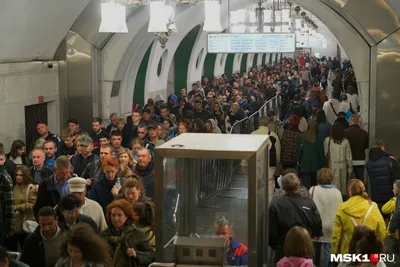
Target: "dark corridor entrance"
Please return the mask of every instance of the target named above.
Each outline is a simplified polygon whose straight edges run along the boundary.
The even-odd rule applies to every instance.
[[[29,152],[34,148],[35,142],[38,136],[36,129],[36,122],[39,121],[43,121],[47,123],[48,122],[47,109],[47,103],[43,103],[41,104],[32,105],[28,106],[25,106],[25,126],[26,144],[26,148]]]

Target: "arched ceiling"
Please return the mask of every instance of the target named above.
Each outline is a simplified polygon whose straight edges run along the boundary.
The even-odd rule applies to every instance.
[[[51,60],[53,57],[60,43],[66,35],[74,22],[90,0],[51,0],[29,1],[3,0],[0,4],[0,62],[16,62],[36,60]]]
[[[103,48],[112,35],[97,33],[100,21],[100,0],[56,0],[26,1],[5,0],[0,3],[0,35],[2,40],[0,44],[0,62],[16,62],[36,60],[51,60],[60,43],[69,30],[76,32],[99,49]],[[400,28],[399,16],[400,12],[400,1],[396,0],[319,0],[336,12],[346,20],[360,33],[370,46],[375,45]],[[127,9],[127,17],[132,19],[141,11],[143,7]],[[297,4],[307,6],[308,0],[293,0]],[[242,6],[246,8],[247,3]]]

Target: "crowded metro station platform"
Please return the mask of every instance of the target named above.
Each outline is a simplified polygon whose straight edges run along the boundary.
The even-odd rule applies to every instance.
[[[23,7],[40,13],[50,7],[61,12],[58,18],[51,14],[59,40],[41,45],[37,37],[30,47],[20,45],[16,36],[9,42],[0,42],[0,96],[3,114],[0,131],[0,267],[216,267],[220,266],[335,267],[400,266],[400,155],[397,137],[395,82],[400,68],[392,35],[383,36],[390,29],[393,34],[400,28],[400,6],[386,0],[383,8],[374,0],[364,4],[368,15],[373,8],[383,19],[375,26],[383,28],[381,36],[370,30],[363,31],[343,14],[361,6],[358,1],[283,0],[93,1],[72,1],[68,3],[58,0],[46,4],[0,3],[0,21]],[[43,24],[24,14],[27,24],[16,23],[12,31],[17,36],[24,35],[22,28],[44,33]],[[383,18],[386,8],[391,10],[390,16]],[[391,19],[397,21],[397,28],[391,28]],[[346,28],[340,33],[334,23]]]

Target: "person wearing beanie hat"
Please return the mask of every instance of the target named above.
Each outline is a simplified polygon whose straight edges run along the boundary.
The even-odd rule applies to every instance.
[[[107,225],[102,208],[97,202],[87,198],[86,195],[87,192],[86,187],[87,183],[85,178],[75,177],[70,179],[69,180],[69,194],[75,195],[77,197],[81,200],[80,214],[88,216],[92,218],[96,224],[100,232],[104,231],[107,227]]]

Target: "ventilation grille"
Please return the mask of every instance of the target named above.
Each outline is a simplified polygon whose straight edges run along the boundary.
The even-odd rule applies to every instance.
[[[115,97],[119,96],[120,91],[121,81],[114,81],[112,85],[111,97]]]

